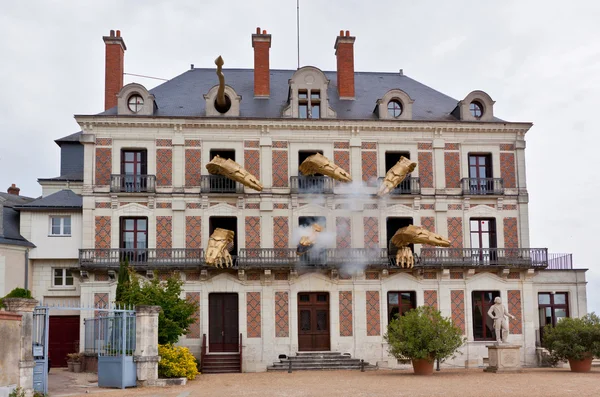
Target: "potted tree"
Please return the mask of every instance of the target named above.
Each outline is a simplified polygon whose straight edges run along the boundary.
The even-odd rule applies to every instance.
[[[462,330],[458,327],[448,318],[443,317],[439,311],[431,307],[421,306],[408,312],[404,315],[390,321],[384,338],[389,344],[389,352],[401,362],[412,362],[415,375],[432,375],[435,360],[443,361],[453,356],[465,342]]]
[[[67,356],[68,371],[77,373],[81,372],[81,357],[80,353],[68,353]]]
[[[600,357],[600,317],[593,313],[580,318],[564,318],[554,326],[548,325],[544,328],[543,345],[550,353],[553,362],[568,360],[572,372],[587,372],[591,370],[593,357]]]

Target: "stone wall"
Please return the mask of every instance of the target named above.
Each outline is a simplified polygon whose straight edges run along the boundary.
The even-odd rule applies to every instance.
[[[3,340],[0,344],[0,387],[12,385],[17,385],[19,380],[19,369],[21,337],[21,315],[0,311],[0,340]]]

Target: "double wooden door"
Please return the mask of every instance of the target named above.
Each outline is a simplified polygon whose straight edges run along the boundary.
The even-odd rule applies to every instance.
[[[298,342],[300,351],[330,351],[330,329],[329,294],[324,292],[303,292],[298,294]]]
[[[239,335],[238,312],[238,294],[234,293],[211,293],[209,296],[209,353],[220,352],[239,352]]]
[[[79,341],[80,335],[80,316],[49,316],[49,344],[48,355],[51,361],[53,367],[67,367],[67,354],[80,351]]]

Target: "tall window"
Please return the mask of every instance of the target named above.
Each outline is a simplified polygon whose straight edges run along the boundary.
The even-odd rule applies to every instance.
[[[490,154],[469,154],[469,187],[472,194],[484,194],[488,192],[492,193],[494,191],[492,169],[492,162]]]
[[[143,250],[147,249],[147,225],[148,223],[147,218],[121,218],[121,248],[129,250],[136,250],[138,249]]]
[[[559,293],[538,293],[538,305],[540,325],[540,339],[543,338],[543,328],[547,325],[555,326],[557,322],[564,318],[569,317],[568,300],[568,293],[564,292]]]
[[[400,316],[404,315],[410,310],[416,308],[416,295],[414,291],[408,292],[388,292],[388,323],[392,320]]]
[[[301,118],[308,119],[306,118],[316,119],[320,118],[321,110],[320,103],[321,105],[321,99],[320,90],[298,90],[298,117]]]
[[[495,333],[493,323],[493,319],[487,315],[487,312],[494,303],[494,299],[500,296],[500,291],[472,291],[472,309],[473,331],[475,340],[495,340]]]
[[[473,258],[482,261],[488,261],[491,259],[495,259],[496,253],[493,249],[497,247],[495,219],[477,219],[471,218],[470,223],[470,237],[472,253]]]
[[[55,236],[71,236],[71,216],[50,216],[50,235]]]
[[[131,150],[127,149],[122,151],[121,162],[121,173],[123,176],[121,186],[127,192],[139,192],[147,190],[147,180],[145,177],[147,173],[147,150]]]
[[[73,277],[70,269],[60,268],[56,268],[58,269],[54,269],[53,286],[60,287],[65,287],[73,285]]]

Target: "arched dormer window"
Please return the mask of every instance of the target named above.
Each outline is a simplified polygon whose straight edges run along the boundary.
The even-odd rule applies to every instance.
[[[492,121],[494,117],[493,110],[494,102],[488,94],[482,91],[477,90],[470,93],[461,101],[457,105],[452,114],[460,120],[465,121]]]
[[[297,70],[289,81],[289,105],[283,110],[283,116],[287,117],[309,119],[332,118],[336,118],[336,112],[329,106],[328,97],[328,89],[329,81],[320,69],[310,66],[306,66]]]
[[[204,95],[206,116],[213,117],[240,117],[240,104],[242,97],[236,93],[234,89],[228,85],[225,85],[225,90],[226,106],[222,108],[217,105],[217,96],[219,85],[215,85]]]
[[[154,95],[150,94],[145,87],[137,83],[130,83],[123,87],[117,96],[117,111],[119,115],[132,115],[149,116],[153,115],[156,108],[155,98]]]
[[[396,120],[412,120],[412,105],[414,102],[407,93],[399,89],[392,89],[385,94],[382,98],[377,100],[377,105],[376,109],[379,119]]]

